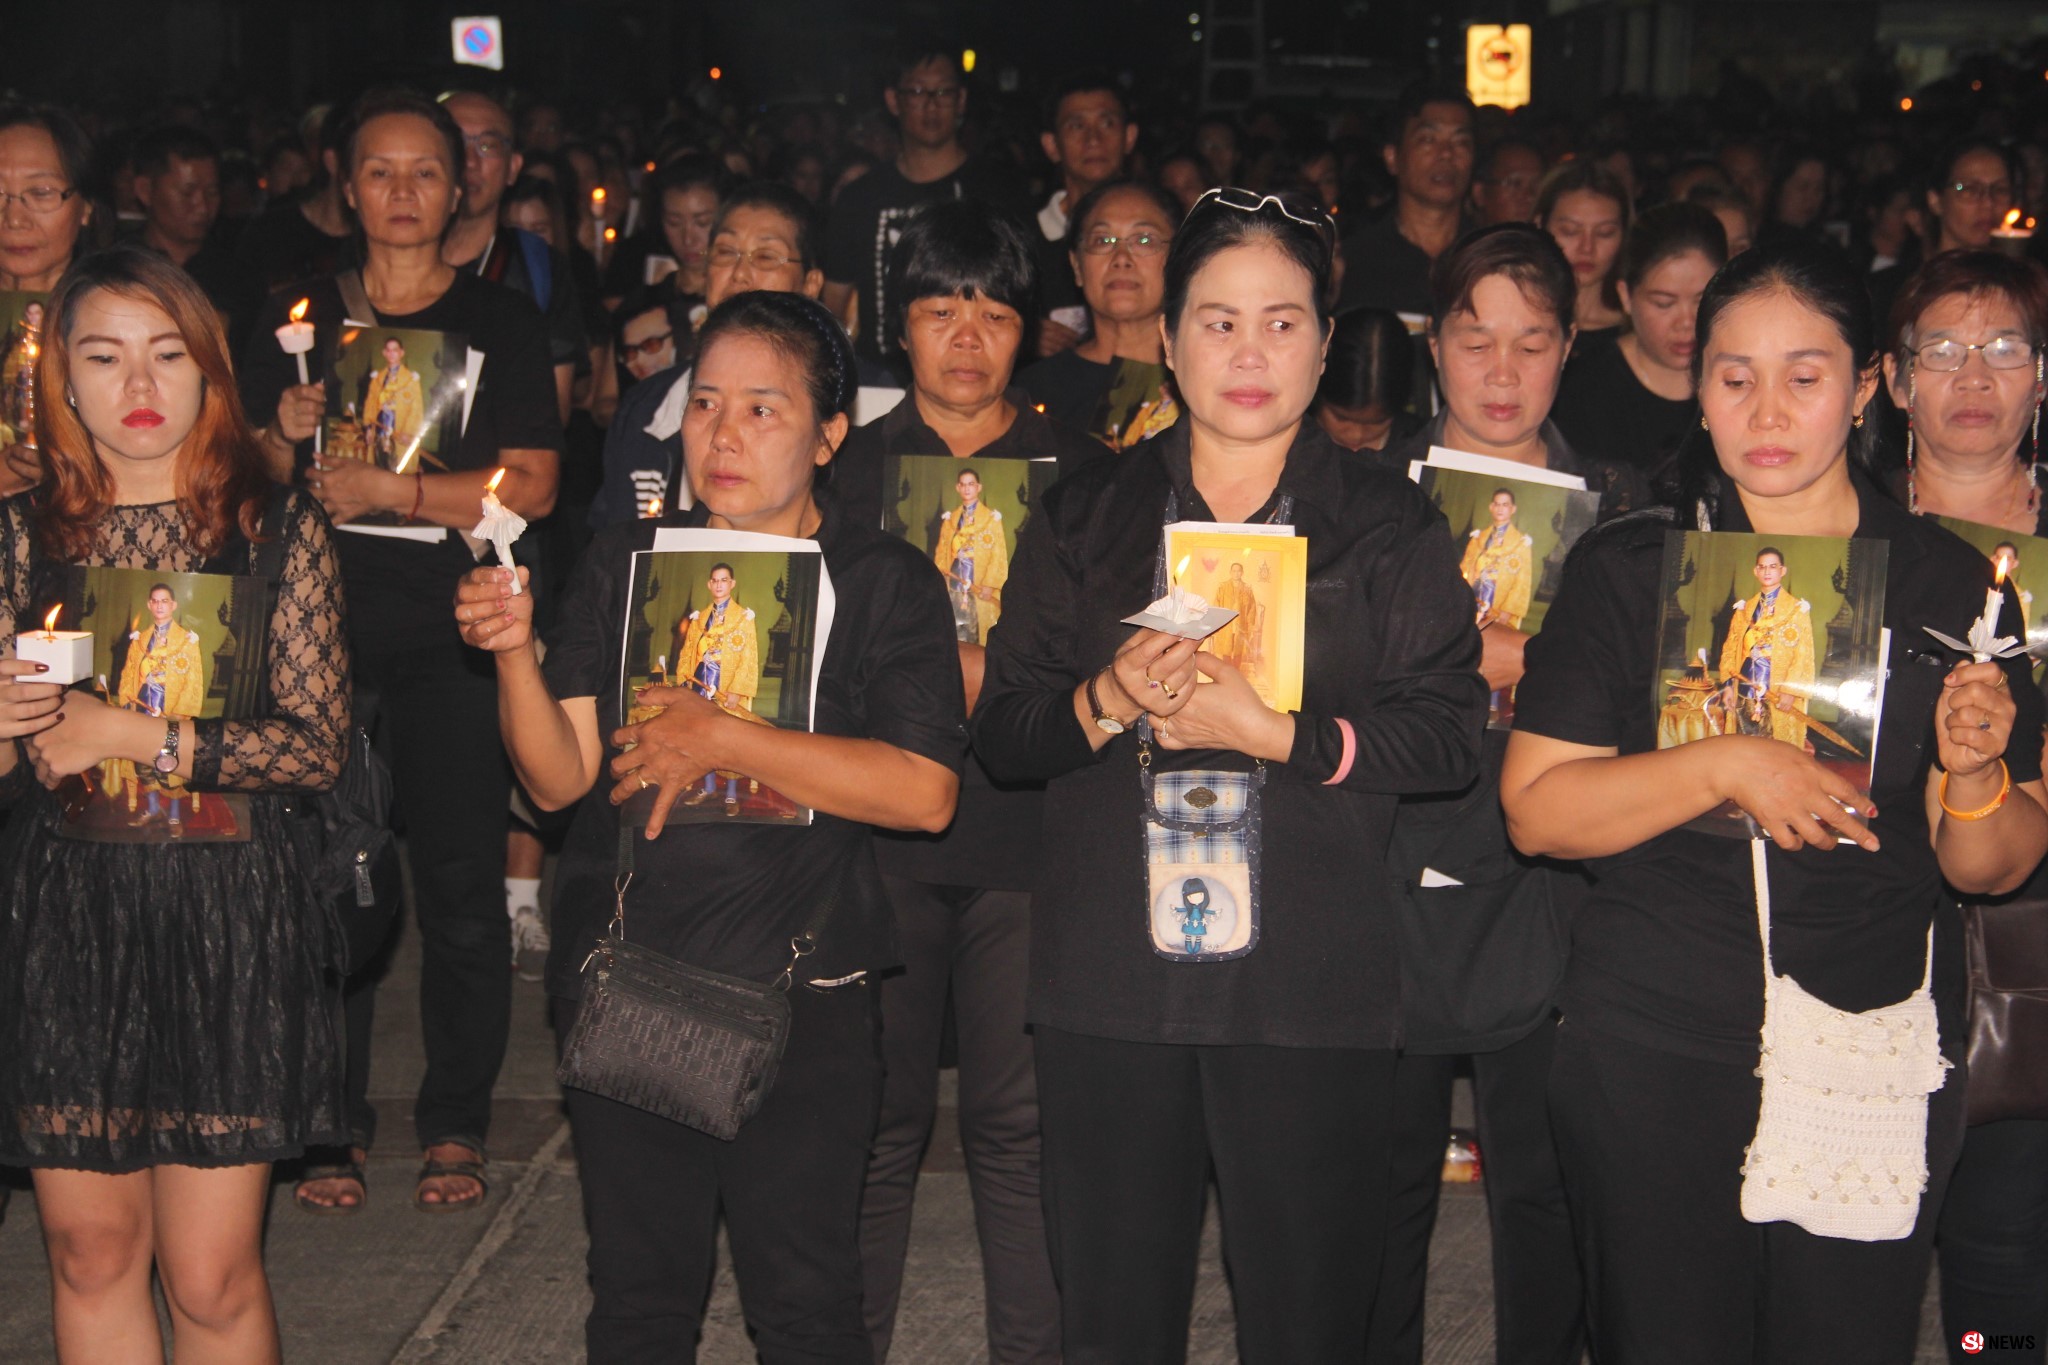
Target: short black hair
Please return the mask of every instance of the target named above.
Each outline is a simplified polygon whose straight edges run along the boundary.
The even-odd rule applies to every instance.
[[[690,297],[659,288],[642,286],[629,292],[610,316],[614,342],[623,347],[625,330],[628,323],[653,311],[663,312],[669,324],[678,356],[686,360],[691,352],[691,332],[688,315],[694,301]]]
[[[733,177],[720,158],[704,153],[689,153],[675,158],[659,168],[648,181],[646,201],[652,218],[659,218],[665,193],[701,187],[708,188],[723,202],[733,186]]]
[[[1981,151],[1998,157],[2004,166],[2009,180],[2017,178],[2014,158],[2010,150],[2001,143],[1982,136],[1967,136],[1950,142],[1941,147],[1929,164],[1926,187],[1929,192],[1938,193],[1952,181],[1956,164],[1965,157]]]
[[[1420,116],[1425,107],[1434,104],[1455,105],[1476,116],[1476,111],[1468,92],[1459,86],[1435,80],[1423,80],[1412,83],[1403,90],[1390,110],[1383,141],[1388,147],[1400,143],[1410,122]]]
[[[712,310],[698,331],[697,354],[701,360],[717,340],[729,334],[756,336],[802,368],[816,423],[821,426],[831,418],[850,411],[859,385],[858,362],[850,339],[837,319],[819,303],[800,294],[753,289],[734,295]]]
[[[942,44],[932,35],[920,34],[900,44],[889,67],[888,85],[892,89],[918,67],[932,61],[944,61],[960,74],[960,59],[956,48]]]
[[[1024,232],[1012,218],[981,199],[940,200],[917,212],[891,250],[887,296],[893,303],[896,325],[900,328],[911,304],[922,299],[936,297],[986,298],[1017,311],[1029,323],[1037,307],[1038,273],[1033,249]]]
[[[1497,487],[1490,496],[1489,503],[1494,498],[1502,496],[1508,497],[1510,501],[1518,504],[1518,500],[1512,489],[1505,487]]]
[[[220,150],[217,144],[203,133],[181,125],[170,125],[152,129],[136,140],[131,155],[131,165],[135,176],[153,178],[168,171],[173,158],[187,162],[209,160],[220,163]]]
[[[1377,407],[1390,416],[1400,411],[1410,396],[1415,349],[1405,326],[1393,311],[1370,307],[1354,309],[1337,317],[1317,393],[1317,403],[1348,409]]]
[[[819,264],[822,230],[815,207],[798,191],[778,181],[754,180],[741,185],[722,197],[719,215],[713,229],[713,237],[725,224],[726,219],[736,208],[749,207],[765,209],[783,216],[793,224],[795,229],[792,245],[797,255],[799,266],[807,270]]]
[[[1059,107],[1066,98],[1074,94],[1103,92],[1113,95],[1122,116],[1128,123],[1131,117],[1131,107],[1126,93],[1112,72],[1098,69],[1075,72],[1063,78],[1047,98],[1043,108],[1043,125],[1045,130],[1056,132]]]
[[[1727,261],[1728,245],[1725,229],[1713,211],[1696,203],[1667,203],[1646,210],[1629,229],[1617,264],[1617,277],[1633,291],[1640,289],[1649,272],[1666,260],[1691,253],[1703,254],[1717,269]]]
[[[460,128],[442,105],[417,91],[400,86],[368,90],[351,106],[341,133],[337,157],[339,172],[344,181],[353,175],[361,131],[371,120],[388,115],[407,115],[425,119],[440,134],[448,151],[451,183],[459,190],[465,158],[465,146]]]
[[[1534,304],[1555,316],[1561,334],[1569,334],[1574,322],[1577,288],[1572,266],[1550,234],[1530,224],[1511,222],[1480,228],[1464,235],[1437,259],[1431,273],[1432,306],[1431,331],[1440,332],[1445,321],[1454,314],[1472,311],[1474,291],[1481,281],[1498,274],[1507,277]]]
[[[1187,213],[1168,252],[1165,268],[1164,318],[1169,331],[1177,328],[1193,277],[1215,256],[1228,249],[1255,242],[1270,242],[1309,275],[1315,320],[1320,330],[1328,321],[1326,301],[1334,251],[1334,226],[1326,232],[1298,219],[1329,221],[1320,206],[1295,193],[1262,197],[1256,211],[1232,206],[1211,191]],[[1250,195],[1250,191],[1232,191],[1236,195]]]
[[[1770,555],[1776,557],[1782,566],[1785,562],[1783,552],[1774,546],[1766,545],[1757,551],[1754,562],[1760,562],[1765,555]]]
[[[1112,193],[1129,191],[1148,199],[1160,214],[1162,223],[1170,229],[1174,228],[1183,216],[1177,201],[1165,191],[1149,181],[1124,178],[1105,182],[1086,193],[1070,210],[1064,243],[1070,256],[1080,254],[1081,236],[1100,203]]]
[[[1494,142],[1480,153],[1475,163],[1474,183],[1490,183],[1495,165],[1505,152],[1517,149],[1529,152],[1537,157],[1540,167],[1545,160],[1540,150],[1533,143],[1517,137],[1507,137]]]

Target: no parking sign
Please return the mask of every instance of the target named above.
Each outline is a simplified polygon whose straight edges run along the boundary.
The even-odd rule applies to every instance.
[[[501,20],[494,16],[475,16],[452,20],[452,38],[453,58],[455,63],[503,70],[503,49]]]

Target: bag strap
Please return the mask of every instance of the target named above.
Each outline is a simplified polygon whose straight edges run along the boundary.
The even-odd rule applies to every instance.
[[[284,524],[291,490],[283,485],[273,485],[268,494],[259,532],[261,539],[252,546],[251,567],[256,576],[268,579],[281,579],[284,565]]]
[[[351,267],[335,276],[335,282],[342,298],[348,319],[370,325],[377,325],[379,321],[377,312],[366,291],[360,270]]]
[[[1776,974],[1771,958],[1770,937],[1771,901],[1767,857],[1768,839],[1751,839],[1753,879],[1761,942],[1763,950],[1767,993]],[[1928,931],[1923,976],[1918,993],[1926,993],[1931,986],[1932,958],[1934,947],[1934,926],[1931,921]]]
[[[788,992],[794,982],[794,972],[802,959],[815,953],[824,930],[836,909],[844,883],[843,877],[840,884],[820,902],[802,928],[790,941],[792,957],[770,984],[776,989]],[[607,935],[623,942],[625,938],[625,897],[634,875],[637,829],[622,820],[619,834],[614,914],[607,928]]]

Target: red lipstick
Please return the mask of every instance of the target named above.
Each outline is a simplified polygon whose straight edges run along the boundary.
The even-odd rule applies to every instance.
[[[153,410],[144,407],[133,410],[122,419],[123,425],[130,428],[152,428],[162,425],[166,419]]]

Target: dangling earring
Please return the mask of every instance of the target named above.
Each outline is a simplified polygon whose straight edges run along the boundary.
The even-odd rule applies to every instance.
[[[1917,497],[1915,458],[1915,434],[1913,424],[1913,412],[1917,386],[1917,370],[1909,368],[1909,387],[1906,414],[1906,438],[1905,461],[1908,509],[1909,513],[1916,515],[1920,512]],[[1909,367],[1915,363],[1909,360]]]
[[[1862,412],[1857,412],[1852,419],[1852,428],[1860,429],[1864,426],[1865,416]]]
[[[1702,413],[1699,421],[1700,427],[1703,430],[1709,430],[1707,420]]]

